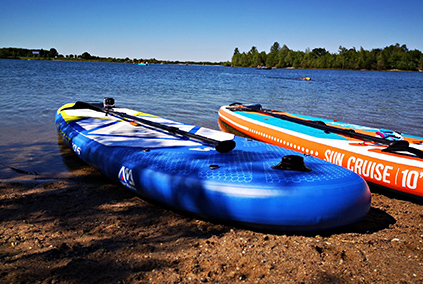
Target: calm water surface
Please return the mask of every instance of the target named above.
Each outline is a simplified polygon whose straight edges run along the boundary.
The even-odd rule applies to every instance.
[[[217,129],[218,107],[235,102],[261,103],[264,107],[364,125],[392,129],[405,133],[423,136],[423,73],[407,72],[346,71],[285,69],[263,70],[214,66],[157,65],[141,66],[132,64],[46,61],[0,60],[0,94],[2,100],[0,106],[0,163],[13,167],[34,171],[48,176],[70,171],[63,158],[60,141],[57,136],[54,121],[55,111],[67,102],[101,100],[105,97],[114,97],[118,106],[124,106],[192,124]],[[0,178],[8,178],[16,176],[14,172],[0,165]],[[312,81],[301,81],[297,78],[310,76]]]

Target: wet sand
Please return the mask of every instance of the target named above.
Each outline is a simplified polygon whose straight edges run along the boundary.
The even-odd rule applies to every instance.
[[[71,175],[54,179],[0,180],[0,283],[374,283],[423,283],[423,214],[421,201],[409,200],[400,196],[383,193],[372,188],[372,207],[366,218],[360,222],[340,230],[316,234],[289,234],[255,231],[230,225],[211,222],[170,210],[160,205],[145,201],[119,185],[113,183],[96,171],[82,162],[69,151],[62,149],[64,159],[71,171]]]

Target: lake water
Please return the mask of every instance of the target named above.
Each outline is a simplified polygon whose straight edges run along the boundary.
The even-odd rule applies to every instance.
[[[78,101],[100,101],[105,97],[114,97],[118,106],[123,106],[196,125],[217,129],[218,110],[220,106],[234,102],[261,103],[263,107],[364,125],[390,129],[423,137],[423,73],[409,72],[346,71],[285,69],[263,70],[215,66],[157,65],[141,66],[134,64],[48,61],[0,60],[0,163],[12,167],[37,172],[42,175],[55,175],[70,171],[68,162],[64,157],[64,150],[56,133],[54,118],[56,110],[65,103]],[[0,178],[16,177],[16,173],[0,164]],[[297,80],[309,76],[311,81]]]

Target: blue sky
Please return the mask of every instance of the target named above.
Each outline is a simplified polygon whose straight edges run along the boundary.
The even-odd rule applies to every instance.
[[[423,0],[384,1],[368,0],[285,0],[254,0],[235,1],[227,0],[167,0],[82,0],[70,1],[54,0],[0,0],[0,47],[42,48],[47,49],[54,47],[62,54],[81,54],[86,51],[93,55],[104,57],[131,58],[154,58],[163,60],[224,61],[230,60],[236,47],[242,52],[250,50],[253,45],[259,50],[269,52],[272,43],[286,44],[290,49],[304,51],[308,48],[324,47],[331,52],[337,52],[339,47],[372,49],[384,47],[395,43],[406,44],[409,49],[417,49],[423,51]]]

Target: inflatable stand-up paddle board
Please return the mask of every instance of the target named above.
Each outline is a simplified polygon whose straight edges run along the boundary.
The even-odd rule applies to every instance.
[[[145,198],[157,201],[172,208],[195,214],[209,219],[238,224],[252,228],[279,231],[318,231],[332,229],[354,223],[365,217],[370,208],[371,196],[368,186],[360,176],[344,168],[321,160],[312,156],[223,132],[187,124],[124,108],[115,107],[112,99],[106,99],[104,108],[81,102],[66,104],[57,111],[56,120],[57,129],[63,140],[80,158],[91,165],[110,178]]]
[[[368,182],[384,188],[416,197],[423,197],[423,137],[401,134],[397,132],[384,129],[379,129],[340,122],[335,120],[324,119],[278,111],[263,109],[260,104],[244,105],[237,103],[228,106],[222,106],[219,111],[219,120],[222,128],[226,127],[228,131],[237,131],[249,137],[275,145],[287,148],[325,160],[344,167],[360,175]]]

